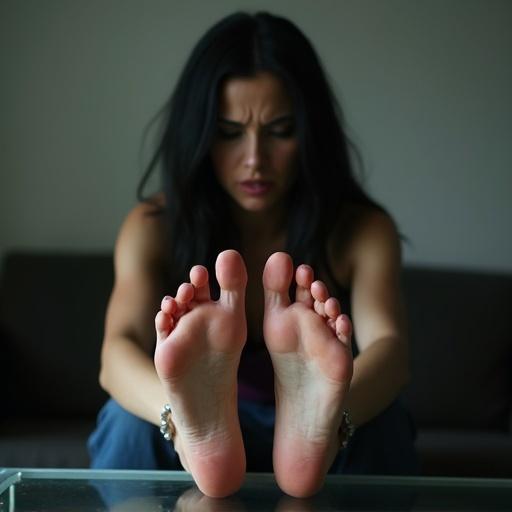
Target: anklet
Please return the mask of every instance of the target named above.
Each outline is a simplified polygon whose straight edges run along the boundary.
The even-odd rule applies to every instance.
[[[341,447],[341,449],[345,449],[348,445],[350,439],[353,435],[355,431],[355,427],[351,419],[349,412],[345,409],[342,414],[342,422],[338,432],[338,436]]]
[[[165,439],[168,441],[170,441],[174,438],[176,431],[174,424],[171,419],[171,408],[169,404],[165,404],[160,416],[161,420],[160,425],[161,423],[160,431]]]

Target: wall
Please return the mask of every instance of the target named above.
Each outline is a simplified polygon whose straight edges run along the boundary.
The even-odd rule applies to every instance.
[[[512,271],[512,120],[512,2],[505,0],[404,0],[284,1],[236,2],[103,0],[75,1],[2,0],[0,10],[0,255],[13,248],[42,249],[111,250],[122,218],[135,203],[135,189],[149,152],[140,150],[144,128],[167,97],[194,41],[216,20],[235,9],[265,9],[288,16],[306,32],[323,59],[345,111],[348,126],[365,159],[367,189],[391,211],[409,242],[405,247],[406,262]]]

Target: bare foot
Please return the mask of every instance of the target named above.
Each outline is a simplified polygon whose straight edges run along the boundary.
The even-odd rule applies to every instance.
[[[241,256],[234,250],[221,252],[216,261],[216,276],[221,289],[219,301],[211,301],[208,280],[208,273],[205,267],[195,265],[190,272],[191,283],[184,283],[179,287],[176,298],[164,297],[161,310],[156,317],[157,345],[154,358],[156,370],[166,390],[172,412],[172,419],[176,428],[175,447],[185,468],[191,472],[197,485],[204,494],[213,497],[224,497],[240,489],[245,473],[245,455],[237,411],[237,372],[241,352],[246,340],[245,295],[247,272]]]
[[[275,253],[267,261],[263,275],[265,294],[264,338],[272,359],[275,374],[276,416],[273,456],[274,469],[277,482],[283,491],[295,497],[307,497],[318,491],[322,485],[325,476],[339,449],[338,432],[341,423],[344,398],[349,388],[352,375],[352,356],[350,344],[351,324],[346,315],[341,315],[338,301],[329,296],[326,286],[320,281],[313,282],[313,270],[307,265],[300,265],[296,272],[297,289],[295,302],[291,303],[288,292],[293,276],[293,262],[287,253]]]

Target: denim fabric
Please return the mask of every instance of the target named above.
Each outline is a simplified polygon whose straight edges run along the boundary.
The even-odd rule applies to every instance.
[[[331,468],[330,473],[378,475],[420,475],[420,469],[419,460],[414,445],[416,433],[412,418],[400,400],[396,400],[386,409],[373,419],[356,430],[346,449],[341,451]]]
[[[172,444],[165,440],[157,427],[150,423],[132,414],[119,405],[115,400],[109,399],[99,412],[97,426],[88,441],[88,447],[92,469],[137,469],[152,470],[157,469],[176,470],[183,469],[179,461],[178,455],[174,450]]]

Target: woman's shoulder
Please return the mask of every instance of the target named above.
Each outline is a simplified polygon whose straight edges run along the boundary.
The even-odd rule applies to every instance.
[[[164,208],[165,204],[163,196],[160,195],[151,197],[148,201],[141,202],[132,208],[126,216],[120,229],[116,244],[116,259],[143,261],[154,262],[164,259],[167,252],[168,232]]]
[[[355,205],[352,207],[353,229],[352,244],[355,249],[361,245],[364,247],[368,244],[375,244],[398,241],[399,239],[398,230],[395,222],[391,216],[387,211],[371,206],[365,206]]]
[[[141,201],[131,209],[125,218],[121,228],[121,234],[126,234],[129,238],[136,237],[150,238],[161,234],[165,227],[165,203],[162,196],[153,196],[146,201]]]
[[[371,206],[356,204],[348,204],[343,209],[334,230],[330,248],[331,260],[335,275],[341,284],[348,286],[351,282],[356,269],[366,265],[371,265],[373,261],[383,259],[400,261],[400,236],[395,222],[389,213],[384,210]]]

